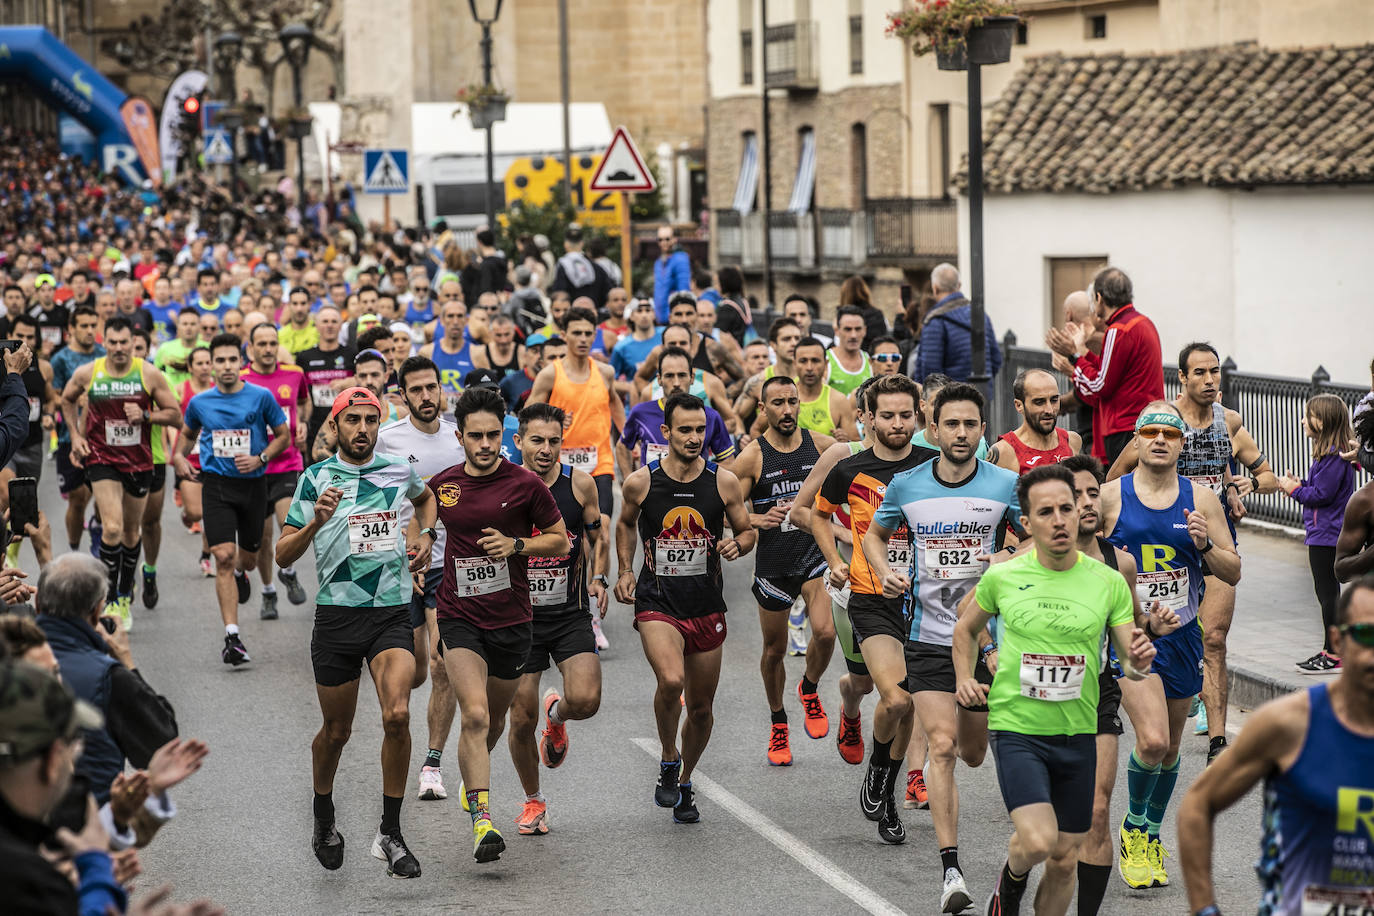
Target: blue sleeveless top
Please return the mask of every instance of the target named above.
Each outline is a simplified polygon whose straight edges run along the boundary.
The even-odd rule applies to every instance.
[[[1179,496],[1169,508],[1161,510],[1148,508],[1137,498],[1133,473],[1121,477],[1121,510],[1113,531],[1107,535],[1107,539],[1133,556],[1138,568],[1136,591],[1141,604],[1147,609],[1156,600],[1177,613],[1183,625],[1188,625],[1197,618],[1203,585],[1203,558],[1188,533],[1186,512],[1194,510],[1191,480],[1179,476]]]
[[[471,359],[471,343],[465,342],[457,354],[449,354],[436,340],[432,357],[439,370],[441,388],[447,394],[454,396],[461,394],[463,381],[467,374],[475,368]]]
[[[1326,684],[1308,687],[1310,710],[1306,737],[1298,757],[1289,771],[1269,777],[1265,784],[1261,856],[1256,866],[1263,888],[1259,916],[1300,916],[1308,912],[1368,912],[1362,907],[1343,908],[1340,904],[1369,900],[1353,889],[1369,894],[1374,886],[1374,739],[1354,734],[1339,722],[1332,708]]]

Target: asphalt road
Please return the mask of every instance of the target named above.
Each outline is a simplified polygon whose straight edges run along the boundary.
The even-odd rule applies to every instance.
[[[352,740],[344,752],[335,792],[339,828],[347,842],[345,865],[334,873],[320,868],[311,851],[310,740],[320,724],[308,652],[312,605],[290,606],[282,593],[280,621],[259,621],[256,595],[243,609],[243,637],[254,663],[232,671],[219,660],[222,635],[211,583],[197,572],[199,538],[184,532],[169,497],[160,569],[161,604],[150,612],[135,601],[133,652],[146,679],[174,703],[183,735],[206,739],[212,750],[204,769],[174,793],[179,813],[144,854],[140,890],[170,881],[179,899],[209,896],[233,913],[310,914],[558,911],[568,913],[939,913],[940,862],[928,811],[902,812],[909,838],[903,847],[884,846],[856,806],[862,767],[845,765],[834,744],[842,661],[837,656],[820,688],[833,724],[827,739],[807,739],[795,694],[788,697],[795,761],[791,768],[770,768],[765,757],[769,720],[758,672],[757,610],[748,591],[753,559],[728,564],[729,630],[713,735],[697,774],[701,824],[681,827],[652,802],[658,751],[651,709],[652,678],[625,606],[613,604],[605,626],[612,647],[603,654],[604,700],[596,718],[570,726],[570,757],[561,769],[542,772],[553,832],[540,838],[518,836],[512,822],[524,800],[504,746],[494,753],[492,807],[509,849],[497,864],[479,865],[472,861],[470,823],[453,794],[446,801],[415,801],[415,781],[425,748],[428,683],[412,697],[413,767],[402,819],[406,838],[424,867],[420,880],[393,880],[368,850],[380,816],[380,715],[366,674]],[[990,759],[977,771],[959,765],[962,865],[980,907],[1003,860],[1010,827]],[[1259,795],[1253,792],[1221,820],[1215,866],[1223,912],[1253,910],[1259,893],[1253,870],[1260,828]],[[1114,876],[1103,911],[1110,914],[1186,913],[1180,866],[1172,859],[1170,888],[1131,892]],[[1204,765],[1206,739],[1188,737],[1179,792]],[[45,474],[41,501],[58,531],[63,508],[50,474]],[[444,756],[446,783],[452,794],[458,785],[455,729]],[[1125,735],[1113,813],[1124,813]],[[313,598],[314,568],[308,557],[299,567]],[[801,678],[802,659],[788,659],[789,685]],[[1163,832],[1167,848],[1175,848],[1172,810]],[[874,700],[864,701],[866,739]]]

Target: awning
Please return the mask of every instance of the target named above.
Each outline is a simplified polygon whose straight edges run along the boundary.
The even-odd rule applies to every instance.
[[[744,213],[754,211],[759,175],[758,147],[757,136],[751,132],[745,135],[745,146],[735,193],[733,200],[732,209]]]
[[[807,129],[802,132],[802,148],[796,177],[788,208],[789,212],[798,213],[806,213],[810,210],[814,187],[816,166],[816,147],[814,130]]]

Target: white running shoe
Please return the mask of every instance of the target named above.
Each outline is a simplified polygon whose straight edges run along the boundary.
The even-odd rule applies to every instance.
[[[422,800],[442,800],[447,798],[447,794],[442,782],[441,769],[437,767],[423,766],[420,772],[418,798]]]
[[[609,642],[603,631],[602,627],[598,618],[594,614],[592,617],[592,628],[597,649],[602,650],[609,648]]]
[[[972,905],[972,899],[968,891],[963,875],[959,869],[951,867],[946,869],[944,874],[942,895],[941,899],[942,913],[951,914],[956,914],[961,912]]]

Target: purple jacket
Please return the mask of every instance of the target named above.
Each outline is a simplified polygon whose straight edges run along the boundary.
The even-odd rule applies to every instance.
[[[1302,485],[1292,492],[1291,496],[1303,506],[1303,522],[1306,533],[1305,544],[1317,546],[1335,546],[1339,537],[1346,505],[1354,490],[1355,472],[1353,465],[1334,453],[1319,457],[1312,465],[1308,477],[1302,480]]]

